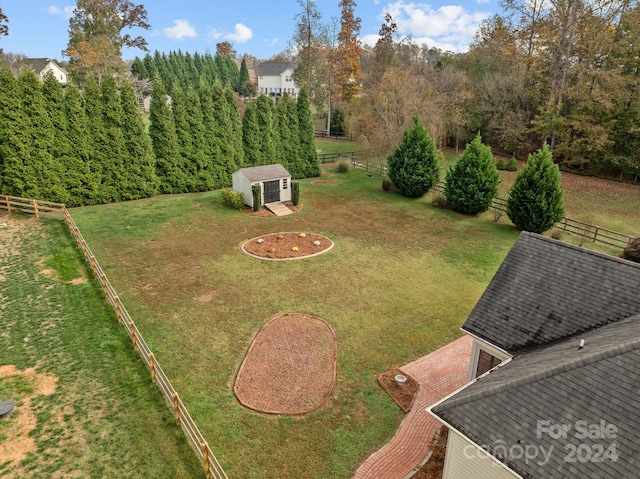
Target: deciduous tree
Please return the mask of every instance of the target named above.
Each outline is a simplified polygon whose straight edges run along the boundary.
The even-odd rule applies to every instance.
[[[147,19],[147,12],[142,4],[137,5],[129,0],[78,0],[72,16],[69,21],[69,43],[63,54],[69,57],[69,66],[72,72],[82,78],[88,71],[100,78],[107,73],[124,73],[124,64],[122,60],[122,47],[137,48],[147,51],[147,41],[141,36],[133,36],[128,33],[122,33],[126,29],[151,29]]]
[[[361,19],[355,16],[355,11],[356,4],[355,0],[343,0],[338,4],[341,8],[340,29],[338,36],[337,62],[336,66],[335,79],[339,101],[349,102],[361,90],[362,74],[360,64],[360,57],[362,53],[362,49],[360,41],[358,37],[360,32],[361,23]]]
[[[8,18],[4,12],[3,13],[2,8],[0,8],[0,36],[7,36],[9,32],[8,23],[9,23]]]

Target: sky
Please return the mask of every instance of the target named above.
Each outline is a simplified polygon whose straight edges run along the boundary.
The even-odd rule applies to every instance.
[[[224,41],[232,43],[238,54],[250,54],[261,60],[266,60],[289,47],[295,30],[295,16],[302,11],[297,0],[277,0],[273,2],[262,0],[133,0],[146,8],[151,30],[136,29],[124,30],[134,36],[141,35],[147,40],[150,52],[180,51],[192,53],[216,52],[216,43]],[[411,36],[414,41],[447,51],[466,52],[481,21],[499,11],[498,0],[435,0],[429,3],[405,1],[386,2],[382,0],[356,0],[355,14],[362,19],[360,37],[364,44],[374,45],[386,12],[390,13],[397,24],[400,37]],[[0,39],[0,46],[5,52],[25,55],[30,58],[38,57],[65,60],[61,53],[68,43],[68,22],[75,7],[75,1],[54,0],[0,0],[0,7],[9,19],[9,35]],[[324,22],[340,18],[339,0],[317,0],[316,4]],[[123,49],[123,57],[127,60],[146,53],[138,49]]]

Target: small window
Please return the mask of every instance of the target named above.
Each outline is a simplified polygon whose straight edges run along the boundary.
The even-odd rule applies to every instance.
[[[286,178],[285,177],[282,181],[282,187],[283,189],[287,189],[288,187],[288,179]]]

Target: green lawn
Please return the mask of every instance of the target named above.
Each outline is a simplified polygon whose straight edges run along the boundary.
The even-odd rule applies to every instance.
[[[307,478],[348,477],[361,461],[392,438],[404,414],[377,384],[377,375],[393,367],[412,361],[460,335],[459,328],[519,233],[507,225],[493,223],[489,217],[465,217],[431,207],[429,199],[411,200],[380,190],[380,178],[357,169],[343,175],[328,171],[321,179],[301,180],[302,211],[286,218],[258,218],[224,208],[219,192],[158,197],[134,202],[75,209],[72,214],[121,297],[230,477],[303,477]],[[269,417],[240,407],[231,392],[235,374],[256,331],[275,314],[288,311],[310,312],[328,320],[337,331],[339,343],[337,384],[329,403],[305,417]],[[278,231],[306,231],[327,235],[337,244],[330,253],[309,259],[285,262],[262,262],[242,255],[238,248],[245,239]]]
[[[0,366],[14,365],[20,371],[34,367],[38,373],[58,379],[54,394],[34,396],[38,385],[22,375],[0,377],[0,400],[14,399],[18,406],[8,420],[0,421],[0,446],[15,443],[16,423],[23,424],[31,409],[35,414],[35,430],[29,435],[35,442],[33,451],[19,464],[8,462],[0,455],[0,476],[45,478],[64,477],[119,478],[127,477],[162,478],[190,478],[203,476],[203,471],[155,385],[151,384],[150,375],[133,349],[126,333],[117,322],[96,281],[88,280],[90,273],[64,222],[3,213],[0,222],[8,222],[8,228],[0,230],[0,330]]]

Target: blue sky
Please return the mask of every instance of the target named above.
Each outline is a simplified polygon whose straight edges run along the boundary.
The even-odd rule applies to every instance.
[[[178,2],[167,0],[133,1],[145,5],[152,30],[132,30],[131,33],[140,34],[147,40],[151,51],[167,52],[180,49],[184,52],[215,53],[216,42],[230,41],[239,54],[247,53],[264,60],[287,48],[294,32],[294,16],[301,10],[297,0],[279,0],[272,2],[261,0],[185,0]],[[466,51],[480,22],[499,10],[496,0],[438,0],[428,3],[404,1],[386,2],[382,0],[358,0],[355,14],[362,19],[361,40],[365,43],[374,44],[386,11],[390,13],[398,25],[400,36],[411,35],[415,41],[425,42],[430,46],[456,52]],[[68,21],[76,2],[55,0],[0,0],[0,6],[9,18],[9,36],[0,38],[0,48],[7,52],[24,54],[28,57],[46,57],[63,60],[61,52],[66,46],[68,39]],[[326,22],[340,17],[339,0],[317,0],[317,6]],[[123,51],[125,59],[145,55],[140,49]]]

